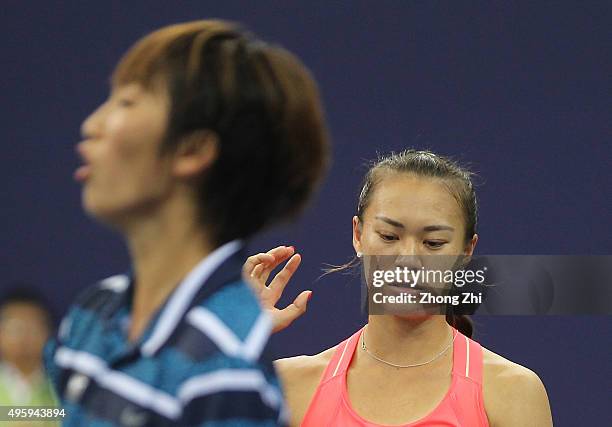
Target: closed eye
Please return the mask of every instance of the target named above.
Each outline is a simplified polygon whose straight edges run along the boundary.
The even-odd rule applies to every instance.
[[[447,242],[445,241],[439,241],[427,240],[423,242],[425,243],[425,245],[431,249],[439,249],[443,247]]]
[[[119,98],[117,101],[118,105],[122,107],[129,107],[133,106],[135,102],[131,99],[127,98]]]
[[[395,236],[390,234],[381,233],[379,232],[378,234],[383,241],[388,242],[396,240],[398,240],[399,239]]]

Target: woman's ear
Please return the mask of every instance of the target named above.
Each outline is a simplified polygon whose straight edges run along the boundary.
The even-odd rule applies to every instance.
[[[467,244],[465,248],[465,255],[469,260],[473,254],[474,251],[479,238],[477,234],[474,234],[471,239]]]
[[[361,254],[362,253],[361,242],[362,226],[358,216],[354,216],[352,220],[353,243],[354,249],[357,254]]]
[[[211,167],[211,166],[218,157],[219,147],[218,137],[216,133],[208,130],[197,130],[182,138],[174,154],[173,165],[173,172],[177,177],[186,178],[195,178]]]

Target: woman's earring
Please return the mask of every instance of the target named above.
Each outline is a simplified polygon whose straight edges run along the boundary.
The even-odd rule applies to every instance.
[[[361,252],[357,252],[356,254],[357,258],[361,258],[362,257],[362,253]]]

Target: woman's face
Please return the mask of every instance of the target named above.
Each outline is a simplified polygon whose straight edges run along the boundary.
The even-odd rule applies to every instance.
[[[460,255],[471,256],[477,240],[476,234],[467,244],[465,238],[466,229],[464,215],[461,208],[442,180],[434,178],[421,177],[408,173],[388,172],[376,185],[363,215],[363,223],[357,217],[353,217],[353,243],[355,250],[365,256],[364,265],[368,276],[375,270],[395,270],[399,267],[414,270],[423,268],[431,270],[453,270],[465,260]]]
[[[477,240],[477,235],[470,242],[465,243],[465,219],[461,208],[442,180],[405,173],[389,173],[376,186],[363,216],[363,225],[357,217],[353,217],[353,241],[355,250],[366,255],[406,255],[413,256],[436,255],[471,255]]]
[[[108,100],[96,109],[84,122],[82,126],[83,141],[76,147],[85,164],[75,172],[75,178],[83,184],[82,203],[87,212],[100,220],[113,224],[119,224],[133,214],[146,214],[168,195],[170,184],[170,162],[168,158],[160,155],[160,146],[167,127],[169,111],[169,96],[162,90],[150,91],[135,83],[114,88]]]

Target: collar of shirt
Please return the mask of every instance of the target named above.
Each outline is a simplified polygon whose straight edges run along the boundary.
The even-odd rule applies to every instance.
[[[129,308],[132,290],[133,278],[130,274],[114,276],[104,280],[101,284],[102,288],[112,289],[118,295],[112,302],[105,307],[103,315],[107,320],[108,332],[118,335],[116,339],[126,342],[125,346],[117,348],[117,352],[110,356],[110,360],[116,360],[126,356],[140,354],[151,357],[166,343],[188,310],[227,283],[241,279],[242,264],[246,258],[243,252],[243,242],[239,240],[234,240],[223,245],[216,249],[203,259],[187,274],[153,318],[147,327],[141,339],[133,344],[129,344],[125,341],[126,329],[129,325]]]

